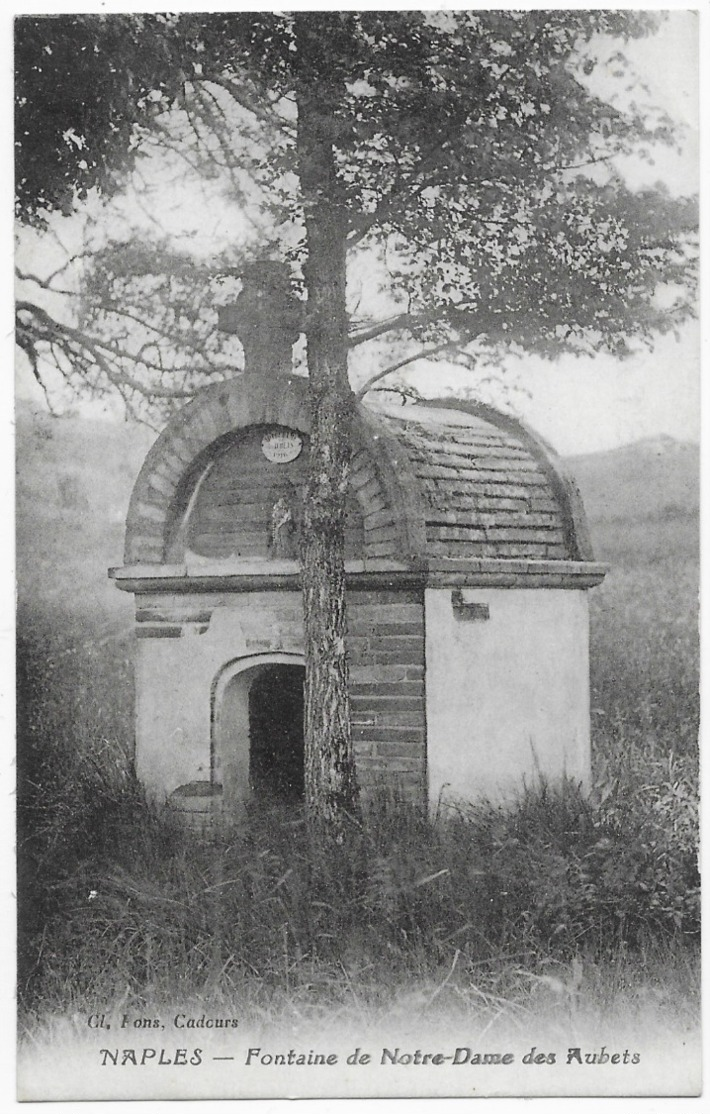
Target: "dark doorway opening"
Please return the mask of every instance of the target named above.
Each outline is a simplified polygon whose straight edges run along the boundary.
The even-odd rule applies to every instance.
[[[287,803],[301,801],[304,793],[304,738],[303,733],[304,695],[303,691],[305,672],[303,666],[275,664],[265,667],[254,680],[249,691],[250,783],[255,794],[266,799]]]

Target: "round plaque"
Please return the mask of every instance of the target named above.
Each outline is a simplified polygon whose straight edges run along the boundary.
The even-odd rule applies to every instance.
[[[293,430],[281,429],[264,434],[261,444],[263,454],[271,462],[280,464],[292,462],[300,455],[303,445],[303,439],[299,433]]]

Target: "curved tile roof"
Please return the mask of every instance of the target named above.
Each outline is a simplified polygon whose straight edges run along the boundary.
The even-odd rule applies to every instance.
[[[363,519],[363,563],[390,562],[393,568],[475,568],[500,577],[513,570],[520,575],[582,574],[582,565],[591,575],[602,566],[593,566],[583,509],[577,490],[552,450],[524,424],[483,404],[441,398],[387,412],[356,406],[351,489]],[[228,437],[261,425],[291,428],[307,436],[311,432],[306,379],[280,377],[277,390],[239,378],[206,387],[169,423],[149,453],[134,488],[127,521],[125,562],[131,569],[151,567],[156,575],[193,575],[174,563],[183,560],[169,539],[175,536],[176,519],[188,504],[191,488]]]
[[[572,559],[577,556],[562,501],[551,483],[549,472],[520,439],[474,417],[469,424],[448,423],[442,418],[437,425],[417,420],[385,418],[387,426],[402,444],[417,482],[425,528],[427,554],[437,557],[466,558],[470,557]]]

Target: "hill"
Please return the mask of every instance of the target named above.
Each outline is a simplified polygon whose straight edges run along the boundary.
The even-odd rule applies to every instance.
[[[107,579],[107,568],[122,562],[124,525],[132,487],[155,434],[142,425],[83,419],[75,416],[54,417],[29,404],[17,403],[16,412],[16,569],[20,604],[33,602],[52,609],[79,611],[95,608],[117,614],[128,604]]]
[[[110,615],[127,614],[128,600],[107,580],[107,567],[122,563],[124,523],[132,486],[155,433],[136,424],[91,420],[75,416],[56,418],[22,401],[16,410],[17,481],[17,572],[20,601],[71,611],[95,608]],[[665,559],[697,560],[699,495],[699,447],[661,436],[613,450],[568,458],[567,463],[579,486],[586,508],[597,558],[627,567]]]
[[[663,436],[645,439],[616,449],[568,458],[566,462],[579,487],[586,510],[596,557],[625,565],[644,564],[668,558],[697,560],[699,547],[700,467],[699,446]]]
[[[699,514],[699,447],[691,443],[679,442],[666,435],[642,440],[614,450],[567,458],[567,463],[580,488],[590,520],[601,521],[654,519]]]

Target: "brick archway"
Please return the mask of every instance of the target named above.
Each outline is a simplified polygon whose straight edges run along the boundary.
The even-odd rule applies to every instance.
[[[228,435],[252,425],[278,425],[309,435],[310,427],[307,381],[298,377],[282,378],[270,393],[253,389],[243,377],[205,387],[167,426],[147,455],[132,494],[127,519],[124,560],[127,565],[154,565],[168,562],[167,543],[176,499],[184,499],[184,479],[201,459],[208,465],[211,447],[218,447]],[[351,486],[362,510],[367,540],[366,555],[377,558],[413,556],[423,552],[424,532],[412,478],[408,477],[407,459],[388,430],[376,418],[357,405],[355,415]],[[198,483],[200,472],[198,466],[194,481]]]

